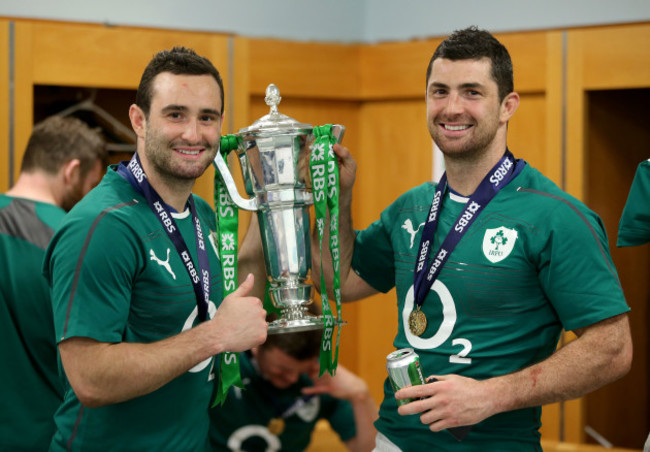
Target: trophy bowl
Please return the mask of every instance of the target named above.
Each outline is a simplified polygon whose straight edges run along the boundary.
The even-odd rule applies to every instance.
[[[280,94],[276,86],[272,84],[267,87],[265,101],[271,112],[235,134],[238,139],[237,153],[248,198],[240,196],[222,153],[218,152],[215,158],[215,166],[232,200],[239,208],[257,212],[267,275],[270,284],[269,293],[274,306],[280,310],[280,318],[269,323],[269,334],[323,328],[323,317],[307,313],[307,305],[313,301],[313,287],[307,283],[311,270],[310,219],[309,210],[313,200],[309,175],[310,147],[314,140],[312,125],[299,122],[279,112]],[[332,131],[338,142],[342,138],[345,128],[340,125],[332,125]]]

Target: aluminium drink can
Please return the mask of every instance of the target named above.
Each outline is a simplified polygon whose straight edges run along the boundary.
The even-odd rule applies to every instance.
[[[418,356],[412,348],[405,348],[394,351],[387,356],[387,369],[390,382],[394,392],[409,386],[425,384]],[[403,405],[414,400],[412,399],[403,399],[399,400],[395,399],[398,405]]]

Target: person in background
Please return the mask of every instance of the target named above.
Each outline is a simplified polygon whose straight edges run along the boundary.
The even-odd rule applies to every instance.
[[[619,224],[617,240],[617,247],[623,247],[643,245],[650,242],[650,159],[640,163],[637,168]]]
[[[437,47],[429,63],[426,78],[427,123],[432,138],[443,153],[446,172],[438,183],[425,183],[406,192],[381,213],[380,219],[362,231],[353,230],[350,210],[356,163],[346,148],[335,144],[341,176],[340,230],[342,299],[353,300],[397,288],[398,331],[393,344],[397,349],[414,348],[428,383],[394,391],[387,381],[377,425],[377,451],[445,450],[518,452],[523,450],[540,451],[541,405],[576,398],[624,376],[629,371],[632,358],[632,344],[627,314],[629,310],[609,251],[606,233],[599,217],[584,204],[564,192],[525,161],[514,157],[507,147],[507,125],[519,105],[519,95],[514,91],[512,63],[506,48],[488,32],[472,27],[454,32]],[[320,251],[312,245],[312,279],[318,284],[320,277]],[[574,332],[577,338],[556,350],[562,329]],[[330,283],[331,264],[325,255],[322,266]],[[397,400],[414,399],[398,407]],[[471,425],[461,433],[457,428]]]
[[[620,219],[617,240],[617,247],[623,247],[638,246],[646,244],[650,242],[650,159],[642,162],[638,165],[628,196],[625,206]],[[643,452],[650,452],[650,433],[644,445]]]
[[[211,236],[217,225],[212,206],[191,192],[196,179],[210,166],[218,149],[223,115],[224,93],[221,75],[208,59],[183,46],[157,52],[144,70],[129,117],[137,138],[136,151],[131,161],[111,166],[99,185],[66,217],[47,250],[44,270],[52,288],[55,328],[66,387],[64,401],[55,414],[56,430],[49,450],[191,451],[204,450],[208,447],[209,406],[217,373],[222,372],[215,355],[246,350],[265,342],[267,329],[261,299],[247,295],[255,279],[251,275],[233,292],[223,299],[220,260]]]
[[[105,142],[101,134],[77,118],[53,116],[35,124],[24,153],[18,180],[5,194],[0,194],[0,293],[0,337],[1,349],[0,383],[3,389],[3,408],[0,412],[0,451],[28,451],[47,450],[54,431],[53,415],[63,398],[63,389],[58,373],[52,309],[47,281],[42,274],[42,264],[45,248],[65,214],[69,210],[98,183],[108,162]]]
[[[326,373],[318,379],[319,365],[318,360],[321,342],[322,329],[307,331],[272,334],[268,336],[266,342],[240,355],[243,389],[232,387],[224,406],[211,409],[210,441],[213,451],[256,451],[260,450],[293,451],[305,450],[309,446],[317,421],[325,418],[351,452],[367,452],[373,450],[376,431],[373,424],[377,417],[377,407],[364,381],[340,364],[334,377]],[[311,313],[317,315],[321,309],[313,302],[309,307]],[[266,320],[271,321],[276,318],[271,313]]]

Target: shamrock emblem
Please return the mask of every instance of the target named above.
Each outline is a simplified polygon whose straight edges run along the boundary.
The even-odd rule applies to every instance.
[[[491,243],[495,245],[495,249],[498,250],[500,245],[504,245],[508,242],[508,238],[504,234],[503,230],[499,230],[490,240]]]

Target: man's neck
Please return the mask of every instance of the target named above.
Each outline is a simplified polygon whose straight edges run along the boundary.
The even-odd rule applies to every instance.
[[[34,201],[42,202],[60,206],[60,203],[53,187],[56,185],[55,177],[37,172],[35,173],[22,173],[13,187],[6,192],[6,195],[16,197],[27,199]]]
[[[189,180],[187,183],[180,183],[176,180],[170,182],[154,175],[153,179],[148,173],[147,178],[150,184],[156,191],[161,198],[165,203],[173,208],[178,212],[182,212],[185,210],[187,202],[190,196],[194,182]]]
[[[461,195],[469,197],[474,193],[482,181],[494,166],[498,163],[505,151],[505,146],[502,151],[485,153],[478,158],[474,159],[461,159],[445,156],[445,169],[449,186],[456,192]]]
[[[139,152],[142,167],[147,177],[148,182],[151,186],[165,203],[173,208],[178,212],[184,211],[195,181],[193,180],[181,180],[170,176],[166,177],[159,173],[149,166],[147,160],[142,157],[143,153]]]

